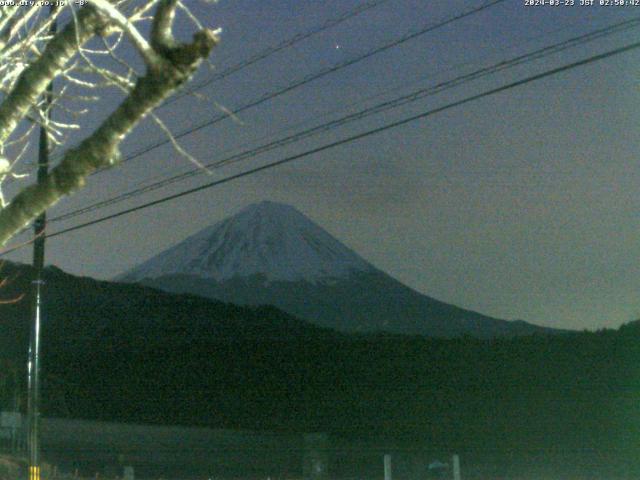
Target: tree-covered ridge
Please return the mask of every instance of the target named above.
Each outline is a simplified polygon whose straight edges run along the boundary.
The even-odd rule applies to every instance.
[[[309,325],[270,307],[243,308],[191,296],[166,294],[149,288],[72,277],[56,269],[47,270],[47,312],[43,330],[44,415],[95,419],[288,431],[322,431],[349,437],[376,436],[412,438],[453,451],[504,457],[544,452],[561,462],[589,457],[595,462],[637,466],[640,437],[640,323],[631,323],[619,329],[490,340],[462,337],[448,340],[394,335],[343,335]],[[4,305],[1,335],[5,360],[16,365],[26,358],[27,302]],[[28,274],[8,265],[3,271],[14,279],[6,293],[13,296],[26,286]]]

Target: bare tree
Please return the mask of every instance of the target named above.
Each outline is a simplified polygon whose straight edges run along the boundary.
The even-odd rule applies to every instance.
[[[217,31],[205,28],[180,0],[151,0],[136,5],[134,0],[89,0],[80,7],[69,1],[51,9],[36,2],[15,0],[16,4],[0,6],[0,92],[3,96],[0,106],[0,189],[4,180],[21,177],[17,166],[27,149],[33,128],[41,124],[46,130],[51,142],[64,149],[59,161],[43,181],[24,187],[7,202],[0,194],[0,245],[4,244],[45,210],[66,196],[82,188],[91,173],[117,164],[120,157],[119,146],[141,120],[150,114],[170,134],[153,112],[173,92],[190,79],[218,41]],[[65,147],[69,132],[80,130],[80,117],[100,95],[100,89],[114,87],[124,92],[124,99],[94,131],[73,147]],[[197,26],[191,42],[181,43],[174,39],[174,19],[178,10]],[[117,53],[122,45],[133,47],[141,61],[141,73]],[[62,85],[58,92],[46,102],[47,87],[56,78]],[[52,106],[64,112],[62,119],[52,120],[47,113]],[[69,108],[69,102],[88,102],[81,108]],[[55,20],[61,25],[54,33],[49,27]],[[144,28],[144,22],[150,22],[150,28]]]

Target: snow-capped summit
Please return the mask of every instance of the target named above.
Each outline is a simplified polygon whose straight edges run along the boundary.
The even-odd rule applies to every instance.
[[[523,322],[511,322],[493,318],[448,304],[419,293],[371,265],[293,207],[275,202],[262,202],[247,207],[236,214],[199,232],[121,276],[119,280],[139,283],[170,292],[200,296],[241,305],[272,305],[296,317],[321,326],[348,332],[373,332],[386,331],[395,333],[449,337],[465,334],[486,338],[544,332],[543,328]]]
[[[190,275],[222,281],[255,275],[263,275],[267,281],[294,281],[303,280],[313,283],[324,279],[345,277],[354,272],[369,272],[375,268],[292,206],[269,201],[264,201],[246,207],[236,214],[206,228],[138,266],[120,277],[128,281],[137,281],[171,275]]]

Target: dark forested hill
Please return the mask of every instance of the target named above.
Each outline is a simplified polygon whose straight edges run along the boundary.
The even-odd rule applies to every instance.
[[[243,308],[190,296],[168,294],[147,288],[72,277],[56,269],[48,269],[43,328],[43,399],[45,415],[170,424],[206,425],[218,427],[300,431],[324,431],[346,436],[398,436],[416,438],[462,452],[478,450],[503,458],[523,452],[541,451],[560,461],[597,454],[593,462],[626,462],[637,467],[640,436],[640,324],[632,323],[615,331],[586,332],[484,340],[467,337],[440,339],[394,335],[345,335],[309,325],[272,308]],[[28,305],[22,302],[1,306],[0,338],[4,360],[19,366],[26,355]],[[28,285],[27,270],[6,265],[2,271],[14,281],[2,292],[5,299],[17,295]]]

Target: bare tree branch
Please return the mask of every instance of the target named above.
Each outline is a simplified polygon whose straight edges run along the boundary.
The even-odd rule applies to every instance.
[[[161,59],[138,30],[133,23],[128,20],[122,13],[107,0],[88,0],[95,6],[120,28],[129,38],[143,58],[148,67],[154,68],[157,64],[161,63]]]
[[[178,0],[160,0],[156,14],[153,20],[151,34],[151,43],[154,49],[158,51],[173,48],[175,43],[173,38],[172,29],[176,9],[178,4]]]
[[[0,106],[0,143],[4,143],[9,137],[46,89],[48,84],[62,71],[67,63],[77,52],[78,41],[82,44],[89,40],[95,34],[97,30],[105,26],[105,20],[92,8],[85,8],[80,11],[77,22],[71,22],[58,34],[51,40],[38,60],[27,67],[20,76],[15,86],[8,96]]]
[[[138,78],[131,92],[99,128],[78,146],[67,151],[60,163],[47,176],[43,182],[27,187],[14,197],[9,205],[0,211],[0,246],[42,212],[56,203],[63,197],[83,187],[88,176],[94,171],[115,165],[119,158],[119,145],[140,121],[181,85],[190,78],[218,41],[216,31],[202,30],[196,33],[191,43],[175,45],[170,30],[176,1],[164,0],[160,4],[155,18],[151,45],[160,61],[147,67],[146,75]],[[68,27],[51,41],[38,61],[26,70],[12,93],[10,106],[0,105],[0,142],[6,139],[52,78],[59,73],[77,50],[76,35],[83,41],[88,40],[96,29],[104,23],[103,17],[97,15],[91,10],[82,10],[78,16],[77,27]],[[31,78],[38,86],[29,88],[23,78]],[[21,95],[13,94],[20,87]]]

